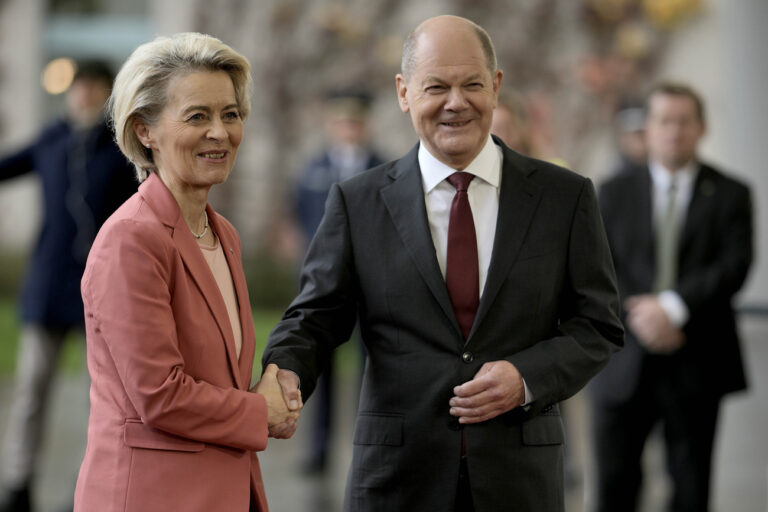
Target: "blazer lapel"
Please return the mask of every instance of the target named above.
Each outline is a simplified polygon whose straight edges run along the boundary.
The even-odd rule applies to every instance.
[[[517,158],[512,151],[502,145],[503,157],[501,188],[499,198],[499,210],[493,249],[484,289],[479,305],[474,324],[467,341],[469,342],[477,328],[489,310],[521,248],[540,200],[541,191],[539,186],[526,178],[535,168],[524,169],[516,163]]]
[[[440,271],[427,219],[423,188],[418,160],[418,143],[408,154],[399,160],[390,173],[394,181],[381,190],[381,195],[399,235],[426,284],[460,336],[461,330],[455,317],[445,282]]]
[[[242,345],[239,360],[240,384],[245,385],[240,389],[245,389],[250,386],[255,350],[255,334],[246,281],[243,270],[238,241],[230,237],[227,230],[219,227],[218,215],[208,206],[208,214],[214,228],[220,240],[232,277],[239,307],[239,313],[242,335]]]
[[[238,388],[242,389],[242,381],[233,334],[225,304],[215,279],[197,243],[185,223],[175,199],[156,174],[151,174],[142,187],[142,194],[144,198],[163,223],[172,229],[172,237],[189,272],[208,305],[218,326],[224,340],[232,374]],[[209,219],[213,212],[208,208]]]

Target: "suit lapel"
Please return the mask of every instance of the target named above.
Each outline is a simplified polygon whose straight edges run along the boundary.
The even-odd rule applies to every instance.
[[[161,222],[172,229],[172,237],[189,272],[209,307],[222,335],[225,345],[232,374],[238,388],[243,389],[242,381],[233,334],[225,304],[215,279],[196,241],[187,227],[176,201],[172,194],[157,176],[153,172],[142,186],[142,195],[151,208],[156,212]],[[207,208],[209,218],[215,215],[212,210]]]
[[[493,249],[483,294],[481,298],[473,327],[468,340],[469,342],[493,303],[522,246],[540,200],[541,191],[539,186],[526,178],[535,168],[524,169],[517,164],[517,158],[512,151],[502,145],[504,155],[503,160],[501,185],[497,223]]]
[[[220,240],[232,278],[239,308],[239,314],[242,336],[242,343],[240,356],[238,361],[236,350],[232,353],[237,362],[241,378],[239,385],[241,389],[245,389],[250,385],[255,349],[255,335],[253,327],[253,320],[246,281],[243,270],[238,241],[230,235],[230,231],[219,223],[219,216],[208,205],[207,209],[212,226]],[[232,348],[235,349],[233,340]]]
[[[421,176],[418,160],[418,143],[408,154],[399,160],[390,173],[394,181],[381,190],[381,196],[399,235],[420,273],[433,295],[459,335],[461,335],[461,330],[455,317],[449,295],[437,261],[435,250],[428,224]]]
[[[706,220],[707,212],[711,210],[716,190],[716,186],[711,169],[702,165],[699,171],[695,181],[682,230],[680,238],[679,257],[679,261],[683,261],[687,253],[693,239],[698,230],[700,233],[701,226],[706,225]]]
[[[646,165],[636,176],[636,183],[627,200],[636,200],[635,210],[630,220],[637,245],[637,250],[646,257],[637,259],[637,261],[646,262],[639,271],[642,272],[640,279],[647,289],[651,289],[655,273],[655,244],[653,213],[653,188],[649,169]]]

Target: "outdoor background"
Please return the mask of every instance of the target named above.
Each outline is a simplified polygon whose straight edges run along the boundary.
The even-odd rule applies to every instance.
[[[108,59],[116,70],[136,46],[161,34],[192,30],[213,34],[247,56],[252,64],[255,89],[252,111],[233,175],[211,195],[211,204],[234,223],[243,239],[246,267],[260,346],[295,291],[302,246],[289,215],[291,191],[302,164],[323,145],[321,100],[329,89],[356,86],[373,92],[372,141],[385,158],[398,158],[417,141],[409,120],[397,107],[394,85],[402,42],[411,28],[427,17],[444,13],[463,15],[486,27],[496,46],[505,86],[514,87],[524,99],[539,157],[559,160],[599,184],[617,164],[613,118],[622,102],[640,97],[652,82],[664,78],[690,82],[705,96],[710,124],[701,156],[752,185],[756,216],[756,258],[746,286],[738,297],[751,389],[726,401],[716,457],[715,507],[724,512],[768,511],[768,382],[764,368],[768,365],[768,212],[763,198],[768,191],[768,98],[768,1],[762,0],[63,0],[0,0],[0,156],[29,141],[45,123],[64,112],[63,95],[45,92],[40,76],[48,63],[58,57]],[[349,344],[341,349],[342,368],[333,471],[323,479],[301,477],[298,471],[308,427],[303,423],[295,440],[272,442],[262,458],[268,496],[273,511],[338,510],[351,448],[357,369],[356,349]],[[37,234],[40,207],[38,182],[33,175],[0,183],[0,433],[4,427],[15,359],[17,322],[14,303],[28,254]],[[39,486],[44,510],[52,510],[74,485],[87,414],[82,342],[73,339],[65,354]],[[568,429],[576,468],[569,492],[569,511],[589,510],[590,470],[585,397],[575,397]],[[648,465],[654,467],[645,496],[646,510],[659,510],[667,489],[660,466],[661,455],[651,450]]]

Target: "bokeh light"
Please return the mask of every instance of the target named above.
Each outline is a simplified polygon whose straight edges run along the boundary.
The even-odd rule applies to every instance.
[[[71,58],[57,58],[50,61],[45,67],[42,73],[41,80],[43,88],[50,94],[60,94],[66,91],[70,86],[73,80],[76,70],[76,64]]]

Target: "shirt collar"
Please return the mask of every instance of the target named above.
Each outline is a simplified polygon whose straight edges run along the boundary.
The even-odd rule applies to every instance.
[[[674,172],[669,170],[660,163],[655,161],[649,161],[649,168],[653,182],[655,187],[665,189],[669,187],[670,183],[674,177],[675,183],[678,189],[683,189],[691,186],[698,172],[699,166],[695,161],[691,161],[683,167]]]
[[[486,143],[481,151],[476,157],[464,170],[476,176],[494,187],[499,188],[502,159],[502,152],[489,135]],[[428,151],[423,143],[419,144],[418,157],[425,193],[428,193],[457,170],[441,162]]]

